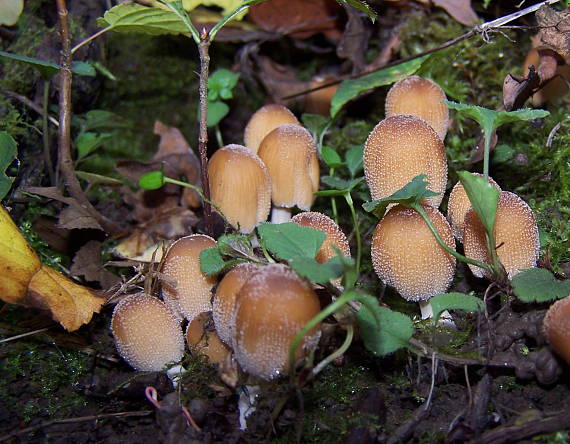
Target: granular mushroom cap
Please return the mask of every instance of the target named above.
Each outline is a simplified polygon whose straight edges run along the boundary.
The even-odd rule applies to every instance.
[[[182,359],[184,350],[184,340],[180,323],[164,303],[156,298],[142,293],[129,296],[117,304],[114,310],[111,323],[111,328],[119,354],[135,369],[141,371],[159,371],[165,368],[168,364],[177,362]]]
[[[463,241],[464,220],[466,214],[471,207],[471,203],[461,182],[457,182],[450,193],[448,203],[448,219],[451,225],[455,238],[461,242]],[[491,185],[501,192],[501,189],[497,183],[489,176],[488,180]],[[472,173],[481,177],[484,175],[477,173]]]
[[[379,122],[366,139],[363,158],[365,177],[373,199],[375,200],[387,197],[403,187],[419,174],[425,174],[431,191],[438,193],[438,196],[427,198],[424,202],[437,208],[440,204],[444,195],[447,179],[447,163],[444,145],[442,141],[433,129],[423,120],[417,117],[409,115],[394,115]]]
[[[302,212],[292,217],[291,221],[303,226],[317,229],[322,231],[327,235],[315,258],[317,262],[324,263],[337,255],[332,246],[334,245],[347,257],[351,256],[349,243],[346,236],[337,224],[329,217],[324,214],[317,212]]]
[[[285,124],[293,124],[300,125],[299,121],[289,109],[279,104],[268,104],[259,109],[252,115],[245,128],[244,133],[244,145],[253,152],[257,153],[261,142],[267,134],[279,126]]]
[[[570,365],[570,295],[553,303],[547,312],[544,318],[543,323],[544,330],[548,341],[555,351]]]
[[[412,75],[397,82],[391,87],[387,94],[385,106],[386,117],[402,114],[413,115],[421,118],[427,122],[436,132],[442,141],[445,137],[449,123],[449,111],[446,105],[441,102],[447,98],[444,92],[434,81],[415,75]]]
[[[398,205],[390,209],[378,224],[373,233],[371,248],[372,260],[375,271],[383,282],[394,287],[402,297],[410,301],[421,301],[426,300],[439,293],[445,292],[451,283],[455,272],[456,259],[441,247],[420,215],[415,210]],[[442,214],[434,208],[424,204],[424,210],[436,228],[440,236],[450,248],[455,249],[455,242],[450,225]]]
[[[260,158],[250,150],[240,145],[231,144],[217,150],[209,160],[208,169],[212,202],[219,208],[228,222],[242,233],[250,233],[260,223],[266,220],[269,214],[271,206],[271,183],[268,170]]]
[[[293,270],[282,264],[273,264],[264,267],[247,280],[239,292],[236,303],[235,328],[236,338],[234,351],[237,360],[242,368],[248,373],[267,380],[275,378],[287,372],[289,348],[294,337],[320,310],[319,299],[309,283],[298,276]],[[309,349],[316,347],[320,335],[319,326],[315,326],[305,337],[298,351],[298,359]]]
[[[315,143],[309,131],[298,125],[286,124],[280,126],[269,133],[263,140],[259,148],[258,154],[269,170],[272,186],[272,200],[274,205],[278,207],[289,208],[296,206],[308,212],[315,199],[314,193],[319,189],[319,165]]]
[[[211,322],[209,313],[201,313],[190,322],[187,327],[185,336],[189,348],[193,353],[197,353],[205,355],[211,363],[216,364],[223,362],[231,351],[221,340],[216,330],[208,328],[208,323]]]
[[[214,323],[219,336],[221,340],[230,346],[233,346],[234,339],[234,312],[237,294],[245,283],[260,266],[248,263],[238,265],[225,274],[223,278],[217,286],[213,300],[213,306],[212,310]]]
[[[167,279],[162,280],[162,295],[165,302],[174,312],[179,314],[191,321],[193,317],[205,311],[211,311],[211,291],[216,282],[215,276],[207,276],[200,270],[200,254],[204,249],[216,247],[216,241],[210,237],[205,235],[196,234],[188,236],[179,239],[170,246],[163,259],[161,272]],[[169,281],[175,281],[176,285]]]
[[[508,274],[510,279],[521,270],[536,267],[540,249],[538,230],[533,212],[526,202],[514,193],[502,191],[499,198],[493,232],[495,237],[496,249],[498,257]],[[463,239],[465,255],[470,258],[485,263],[491,262],[487,249],[484,228],[475,211],[470,208],[465,217],[465,225]],[[469,265],[473,274],[478,277],[483,277],[485,274],[482,269],[473,265]]]

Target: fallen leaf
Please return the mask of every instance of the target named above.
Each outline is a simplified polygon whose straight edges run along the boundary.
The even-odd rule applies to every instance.
[[[322,33],[333,40],[341,39],[342,21],[342,7],[334,0],[272,0],[272,1],[251,6],[249,12],[249,19],[265,31],[276,32],[289,35],[294,38],[305,39],[318,33]]]
[[[83,276],[86,281],[99,283],[103,289],[109,289],[119,281],[119,277],[104,268],[102,264],[101,253],[101,242],[93,240],[88,242],[78,250],[73,259],[70,271],[73,276]]]
[[[479,19],[477,15],[471,7],[471,0],[432,0],[434,5],[443,9],[458,22],[466,26],[474,26]]]
[[[503,105],[506,111],[512,111],[521,108],[529,97],[536,92],[540,82],[539,77],[533,67],[528,73],[527,77],[521,77],[509,74],[505,77],[503,85]]]
[[[65,208],[60,212],[58,226],[65,229],[96,229],[103,230],[103,229],[94,217],[89,212],[79,205],[73,205]]]
[[[567,64],[570,64],[570,8],[559,12],[548,6],[542,6],[536,13],[536,18],[539,29],[538,37],[541,44],[551,49],[560,55],[564,59]]]
[[[265,56],[257,56],[255,59],[258,69],[257,76],[262,83],[271,101],[275,103],[279,103],[287,106],[294,102],[291,100],[285,101],[280,98],[304,91],[311,87],[311,83],[298,80],[297,71],[292,67],[282,65]]]
[[[0,25],[12,26],[16,24],[22,12],[24,4],[24,0],[3,0],[0,3]]]
[[[365,53],[368,47],[368,42],[370,37],[371,31],[367,25],[368,19],[352,7],[345,5],[345,10],[348,16],[348,19],[341,39],[337,46],[336,53],[339,58],[351,60],[353,67],[353,73],[361,72],[366,64]]]

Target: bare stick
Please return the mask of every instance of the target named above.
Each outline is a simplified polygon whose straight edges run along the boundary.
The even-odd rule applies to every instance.
[[[42,108],[34,102],[24,96],[9,90],[0,90],[0,94],[3,94],[9,97],[11,97],[17,100],[33,110],[39,114],[39,115],[44,116],[44,112]],[[57,127],[59,126],[59,122],[53,117],[48,115],[47,117],[50,123]]]

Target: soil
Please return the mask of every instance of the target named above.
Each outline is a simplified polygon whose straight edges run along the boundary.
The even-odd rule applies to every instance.
[[[302,372],[294,386],[285,378],[263,383],[208,363],[203,355],[187,353],[182,363],[188,370],[176,388],[164,372],[135,372],[118,356],[109,327],[112,307],[107,305],[91,322],[70,334],[38,311],[7,304],[0,306],[0,442],[105,443],[316,442],[371,443],[505,443],[509,442],[570,443],[570,367],[548,346],[541,325],[548,304],[524,304],[501,292],[487,300],[487,316],[453,311],[457,329],[440,328],[419,319],[417,307],[399,297],[392,289],[382,287],[366,258],[358,286],[376,296],[385,304],[413,317],[416,329],[413,346],[380,358],[367,350],[358,336],[347,352],[309,381]],[[152,131],[155,119],[180,129],[194,149],[199,127],[187,123],[197,115],[197,55],[184,37],[110,34],[77,54],[80,59],[101,61],[118,79],[84,78],[74,87],[75,113],[83,118],[88,110],[112,110],[122,121],[103,150],[81,165],[84,170],[117,177],[116,162],[149,160],[156,151],[157,139]],[[542,239],[541,266],[568,278],[569,250],[568,203],[565,199],[569,184],[568,95],[563,100],[546,105],[553,114],[550,123],[515,124],[501,131],[493,165],[503,187],[521,193],[536,212]],[[274,37],[260,43],[244,32],[239,39],[212,45],[212,67],[233,68],[243,74],[220,130],[225,142],[239,142],[247,117],[274,92],[260,77],[273,73],[275,84],[287,80],[257,63],[270,54],[277,62],[297,72],[286,88],[294,88],[332,64],[336,71],[358,71],[357,58],[335,56],[334,44],[320,33],[307,40]],[[439,58],[426,70],[456,99],[494,108],[499,103],[506,72],[518,71],[530,43],[528,32],[506,30],[508,38],[499,36],[493,44],[463,42],[443,67]],[[359,63],[377,61],[390,38],[398,34],[401,44],[398,55],[406,57],[460,35],[465,30],[445,12],[409,0],[393,5],[378,0],[369,3],[380,12],[381,29],[361,24],[369,44]],[[21,230],[46,263],[67,271],[76,252],[89,241],[104,241],[102,261],[109,259],[116,242],[96,230],[57,230],[54,222],[61,206],[46,207],[15,192],[6,198]],[[55,5],[41,0],[27,2],[20,27],[5,30],[0,49],[48,59],[58,59]],[[14,188],[46,184],[41,157],[41,137],[27,127],[41,125],[35,113],[2,97],[0,107],[5,119],[1,127],[18,139],[20,166],[9,169],[17,176]],[[335,122],[325,140],[340,153],[360,144],[383,115],[384,87],[350,104],[344,114]],[[479,135],[473,122],[455,118],[446,142],[450,166],[449,189],[456,180],[456,170],[480,168],[469,160]],[[12,90],[41,104],[41,82],[36,72],[11,66],[3,69],[2,90]],[[92,198],[107,216],[132,227],[143,224],[124,209],[123,194],[96,187]],[[94,32],[93,22],[105,9],[80,0],[70,2],[75,42]],[[451,290],[483,296],[489,282],[472,277],[466,267],[460,266]],[[343,344],[344,330],[331,318],[315,359],[317,363]],[[238,402],[257,384],[261,389],[245,430],[240,429]],[[485,21],[512,11],[510,2],[470,2]],[[554,122],[562,122],[557,148],[543,146]],[[367,240],[377,220],[362,213],[359,228]],[[108,267],[125,282],[134,275],[132,267]],[[339,225],[352,230],[349,211],[342,206]],[[355,188],[354,196],[359,205],[368,198],[365,186]],[[204,223],[198,210],[191,227],[198,232]],[[320,200],[315,210],[330,212],[330,203]],[[101,291],[101,281],[83,282]],[[156,389],[157,401],[150,398],[149,387]],[[368,258],[370,246],[366,239],[363,256]],[[51,103],[56,104],[57,90],[52,88]],[[290,104],[295,111],[301,111],[303,103]],[[28,35],[21,31],[24,24],[30,27]],[[516,23],[532,24],[531,17]]]

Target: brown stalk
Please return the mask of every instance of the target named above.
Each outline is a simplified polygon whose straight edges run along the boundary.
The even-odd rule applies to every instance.
[[[59,168],[69,194],[96,220],[107,233],[116,234],[120,232],[120,227],[115,223],[99,213],[88,200],[76,176],[71,151],[71,127],[72,105],[71,93],[72,81],[72,72],[71,41],[69,29],[69,16],[65,0],[56,0],[62,46],[60,63],[61,67],[59,75],[60,88],[59,95],[59,115],[58,150]]]

